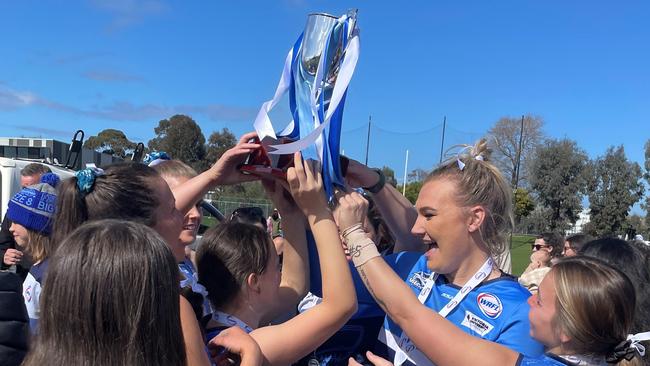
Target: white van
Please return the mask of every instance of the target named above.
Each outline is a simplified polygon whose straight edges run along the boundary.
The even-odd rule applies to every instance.
[[[52,172],[58,174],[61,179],[65,179],[74,175],[74,170],[67,169],[61,166],[45,163],[40,160],[36,160],[16,158],[10,158],[0,157],[0,221],[3,220],[6,212],[9,201],[21,188],[20,183],[21,170],[27,165],[31,163],[40,163],[50,168]]]

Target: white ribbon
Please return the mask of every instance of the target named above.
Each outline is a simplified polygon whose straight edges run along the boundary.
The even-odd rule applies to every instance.
[[[244,322],[235,316],[221,311],[215,310],[213,314],[213,319],[218,322],[224,325],[231,326],[237,326],[244,330],[247,333],[251,333],[254,329],[248,325]]]
[[[461,157],[462,153],[469,149],[472,149],[472,146],[465,146],[465,147],[458,151],[456,158],[457,162],[458,168],[462,171],[466,165],[461,159]],[[479,155],[474,156],[474,159],[477,160],[484,161],[484,160],[483,156],[479,154]]]
[[[647,332],[634,334],[635,335],[629,335],[627,339],[631,341],[630,347],[631,347],[635,348],[638,353],[642,356],[645,356],[645,347],[639,342],[643,341],[647,341],[650,340],[650,331]]]
[[[402,330],[399,340],[395,340],[393,335],[388,328],[384,328],[385,338],[385,343],[389,346],[393,345],[398,347],[393,348],[396,352],[393,362],[395,366],[401,366],[407,359],[414,364],[422,366],[422,355],[413,344],[410,338]],[[471,277],[452,299],[439,311],[439,315],[446,318],[447,315],[457,307],[468,294],[486,278],[490,275],[493,267],[493,262],[492,258],[488,258],[475,274]],[[420,303],[424,304],[432,290],[438,275],[437,273],[432,272],[418,296]],[[415,361],[420,359],[420,363]],[[383,341],[382,337],[378,338]],[[428,364],[432,364],[429,360]]]
[[[332,115],[336,110],[348,86],[357,63],[359,52],[359,42],[358,31],[356,27],[351,27],[349,34],[350,38],[342,56],[341,64],[326,114],[322,123],[318,120],[316,90],[321,87],[325,54],[320,58],[311,97],[311,105],[315,128],[311,133],[300,140],[285,144],[270,145],[266,148],[269,154],[290,154],[302,150],[314,143],[320,138],[324,129],[328,126]],[[291,62],[293,58],[293,47],[289,52],[285,61],[284,69],[273,99],[263,103],[254,123],[254,127],[261,141],[267,136],[277,140],[268,112],[275,106],[290,87],[291,73]],[[292,130],[293,120],[282,130],[281,135],[286,134]],[[347,20],[348,16],[344,15],[337,21],[342,22]],[[322,140],[318,150],[322,157]]]

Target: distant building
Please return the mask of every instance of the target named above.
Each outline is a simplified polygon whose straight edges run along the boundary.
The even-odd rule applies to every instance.
[[[4,137],[0,137],[0,157],[41,160],[56,164],[65,164],[70,148],[70,143],[60,141],[52,139],[42,138]],[[85,167],[89,163],[93,163],[97,166],[104,166],[122,160],[109,154],[101,153],[88,149],[82,148],[78,158],[72,169],[78,170]],[[74,160],[71,156],[70,163]]]
[[[567,229],[566,235],[570,235],[579,233],[583,233],[584,227],[584,226],[590,222],[590,210],[589,208],[585,208],[580,212],[579,217],[575,224],[568,230]]]

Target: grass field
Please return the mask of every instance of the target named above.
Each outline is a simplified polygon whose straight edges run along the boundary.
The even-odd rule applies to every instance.
[[[511,248],[512,268],[512,275],[519,276],[530,262],[531,244],[535,241],[535,236],[519,235],[513,235]],[[204,216],[201,224],[211,227],[217,222],[214,217]]]
[[[530,261],[531,245],[535,241],[535,236],[523,235],[513,235],[511,248],[512,268],[513,275],[518,276],[522,273],[527,266]]]

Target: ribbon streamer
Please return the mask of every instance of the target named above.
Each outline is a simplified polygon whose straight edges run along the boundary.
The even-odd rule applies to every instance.
[[[303,151],[303,158],[320,160],[323,168],[323,181],[329,197],[333,196],[333,185],[343,185],[343,179],[339,163],[340,138],[343,109],[348,86],[358,61],[359,47],[359,32],[356,26],[356,10],[335,20],[332,27],[327,31],[323,50],[319,58],[317,68],[312,80],[303,67],[303,53],[305,49],[304,43],[312,41],[310,35],[301,34],[287,55],[282,74],[272,100],[264,102],[255,120],[254,126],[262,143],[266,145],[269,154],[291,154],[297,151]],[[290,109],[293,118],[277,135],[268,114],[277,104],[283,95],[289,92]],[[276,140],[280,137],[288,137],[296,141],[285,144],[268,143]],[[326,79],[332,74],[336,76],[336,81]],[[331,65],[327,60],[335,60]],[[341,43],[335,41],[341,38]]]

